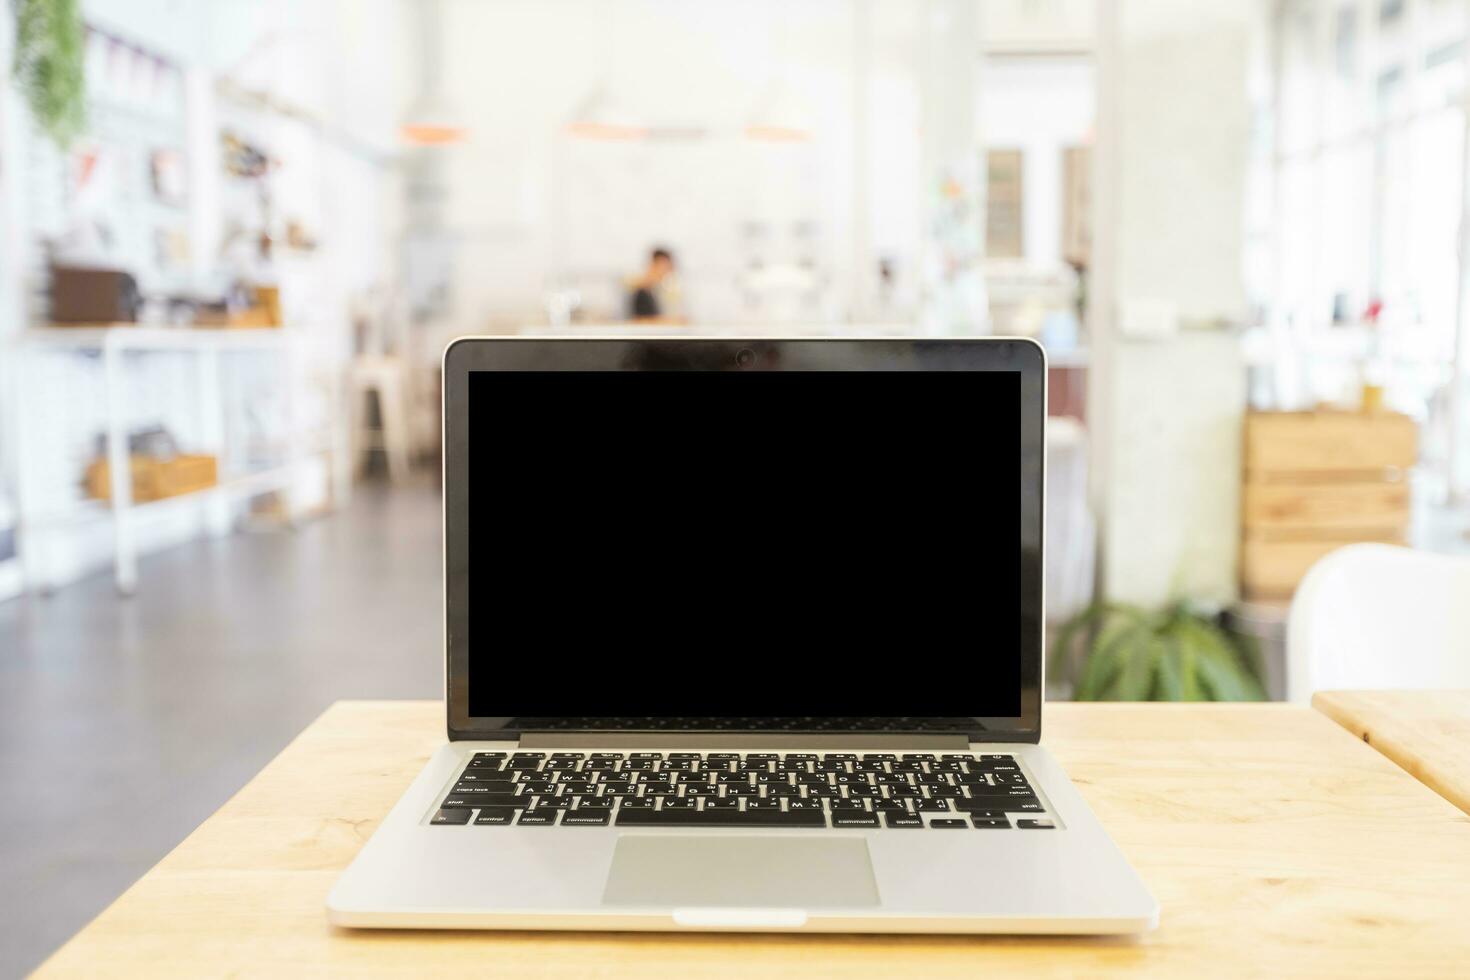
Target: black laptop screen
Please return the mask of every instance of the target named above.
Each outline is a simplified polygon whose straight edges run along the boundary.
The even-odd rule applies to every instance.
[[[673,372],[471,372],[469,377],[468,556],[468,679],[470,715],[521,719],[511,727],[659,727],[676,719],[854,719],[927,719],[1018,716],[1021,696],[1021,375],[1017,372]]]

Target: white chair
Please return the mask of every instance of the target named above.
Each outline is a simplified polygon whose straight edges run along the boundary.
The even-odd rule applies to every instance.
[[[1288,629],[1288,698],[1305,703],[1315,691],[1331,689],[1390,689],[1470,687],[1470,559],[1429,553],[1383,544],[1354,544],[1336,550],[1316,563],[1301,582],[1291,606]]]

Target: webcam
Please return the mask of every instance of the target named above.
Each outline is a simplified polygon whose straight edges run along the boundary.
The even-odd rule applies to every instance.
[[[755,352],[749,348],[739,350],[736,356],[736,363],[739,368],[746,369],[754,365],[756,358]]]

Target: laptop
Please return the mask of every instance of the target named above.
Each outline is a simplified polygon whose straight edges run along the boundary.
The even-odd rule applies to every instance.
[[[444,514],[447,738],[335,885],[327,902],[331,922],[348,927],[986,933],[1129,933],[1154,927],[1158,905],[1040,740],[1042,715],[1045,354],[1027,340],[608,339],[460,339],[444,355]]]

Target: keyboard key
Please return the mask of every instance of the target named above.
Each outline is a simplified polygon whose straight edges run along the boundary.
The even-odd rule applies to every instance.
[[[501,770],[488,770],[469,768],[458,778],[461,783],[477,782],[482,783],[504,783],[512,781],[516,774],[512,772]]]
[[[697,761],[701,759],[701,753],[669,753],[669,760],[690,760]]]
[[[822,756],[823,762],[848,762],[857,760],[857,755],[850,753],[829,753]]]
[[[645,798],[629,797],[622,800],[620,808],[624,810],[633,809],[652,809],[655,804],[655,798]]]
[[[896,761],[896,756],[891,753],[867,753],[862,756],[862,760],[866,762],[877,762]]]
[[[611,815],[608,811],[570,811],[562,816],[561,826],[608,826]]]
[[[441,803],[441,809],[488,807],[506,807],[523,808],[529,804],[530,797],[523,797],[510,794],[491,794],[475,796],[450,796]]]
[[[1055,829],[1055,824],[1052,820],[1046,819],[1018,819],[1017,826],[1022,829]]]
[[[802,827],[823,828],[827,826],[826,815],[819,811],[741,810],[707,808],[702,810],[619,810],[616,826],[722,826],[745,827]]]
[[[511,755],[511,760],[524,760],[528,759],[539,760],[545,758],[545,753],[541,752],[526,752],[517,752]]]
[[[540,809],[566,809],[571,807],[573,797],[569,796],[544,796],[538,796],[534,807]]]
[[[584,758],[584,754],[576,752],[556,752],[551,755],[552,760],[567,760],[565,759],[579,760]]]
[[[464,781],[456,784],[451,791],[451,795],[472,795],[498,793],[504,793],[510,791],[510,787],[505,783],[501,782],[489,783]]]
[[[833,828],[854,827],[879,827],[878,815],[874,814],[860,811],[835,811],[832,815],[832,824]]]
[[[512,823],[517,812],[516,810],[507,808],[497,808],[495,809],[482,809],[473,821],[476,826],[498,825],[508,825]]]
[[[495,752],[483,752],[475,753],[472,758],[474,760],[504,760],[508,754],[500,750]]]
[[[794,811],[798,810],[807,811],[813,810],[820,811],[824,808],[821,799],[804,799],[796,798],[788,801],[787,806],[788,811]]]
[[[968,799],[957,799],[953,801],[956,808],[966,810],[982,809],[989,810],[996,809],[1011,812],[1035,812],[1044,810],[1036,797],[1032,796],[1019,797],[997,796],[972,797]]]
[[[902,755],[902,760],[907,761],[934,762],[936,757],[931,753],[913,753]]]
[[[930,828],[953,829],[968,829],[970,826],[969,822],[963,819],[945,818],[947,819],[932,819],[929,824]]]
[[[470,809],[450,808],[440,808],[429,822],[433,825],[460,825],[467,824],[471,817]]]
[[[663,754],[656,752],[638,752],[628,755],[631,760],[663,760]]]
[[[662,809],[667,810],[692,810],[697,808],[697,799],[672,797],[665,799],[662,805]]]
[[[781,808],[780,800],[775,798],[753,798],[746,801],[746,810],[775,810],[779,811]]]
[[[976,814],[972,814],[972,823],[975,828],[980,829],[1008,829],[1011,825],[1007,819],[1003,818],[982,818]]]
[[[892,812],[884,814],[885,825],[889,828],[897,829],[902,828],[924,828],[925,824],[922,818],[905,814]]]
[[[910,812],[906,803],[902,800],[897,800],[886,799],[874,801],[874,810],[881,812],[889,812],[906,813]]]
[[[544,811],[540,810],[524,810],[517,822],[517,826],[544,826],[553,825],[556,821],[557,811],[553,810]]]
[[[611,809],[613,805],[613,799],[609,797],[584,797],[579,797],[578,809],[590,810],[595,809]]]
[[[949,801],[941,799],[922,799],[916,801],[915,807],[918,812],[951,812]]]
[[[590,757],[593,760],[620,760],[624,758],[623,753],[609,752],[593,752]]]
[[[704,805],[704,810],[718,809],[733,810],[739,808],[739,802],[738,798],[707,798]]]

